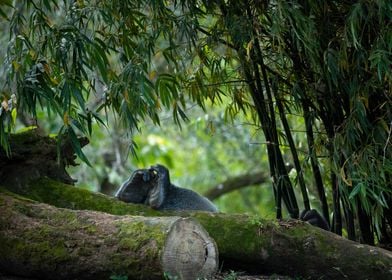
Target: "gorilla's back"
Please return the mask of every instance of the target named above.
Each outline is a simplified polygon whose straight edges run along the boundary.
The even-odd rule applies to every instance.
[[[218,212],[218,210],[214,204],[206,198],[191,190],[177,187],[172,184],[172,188],[166,193],[166,197],[164,203],[159,209],[166,210],[197,210],[214,212]]]

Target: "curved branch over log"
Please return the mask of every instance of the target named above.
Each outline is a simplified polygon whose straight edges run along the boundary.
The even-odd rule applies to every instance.
[[[267,182],[269,178],[269,174],[262,172],[257,172],[255,173],[250,173],[241,175],[236,177],[230,178],[223,182],[210,189],[203,194],[206,197],[211,200],[213,200],[223,195],[236,190],[249,186],[261,184]]]
[[[218,255],[215,242],[209,237],[207,232],[192,218],[168,217],[115,216],[99,212],[61,209],[44,204],[40,204],[30,200],[18,198],[14,195],[2,192],[0,198],[0,272],[18,276],[33,277],[40,279],[107,279],[111,276],[127,276],[131,279],[162,279],[164,275],[179,279],[186,279],[209,278],[217,271]]]
[[[33,199],[60,207],[78,209],[98,210],[118,215],[130,214],[135,215],[158,216],[179,215],[192,217],[198,220],[216,242],[219,249],[220,259],[224,268],[245,270],[254,273],[277,273],[283,275],[301,276],[307,278],[317,278],[336,279],[344,277],[348,279],[390,279],[392,275],[392,253],[382,249],[349,241],[334,234],[309,225],[303,222],[295,220],[276,222],[264,220],[258,217],[243,215],[195,212],[163,212],[155,211],[143,205],[127,204],[107,196],[90,192],[46,179],[42,179],[26,187],[23,194]]]

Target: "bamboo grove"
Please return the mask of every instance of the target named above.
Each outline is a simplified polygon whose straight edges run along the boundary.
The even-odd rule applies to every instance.
[[[76,131],[91,136],[91,121],[103,122],[102,113],[112,109],[131,130],[138,128],[138,123],[148,118],[159,125],[159,111],[164,108],[172,111],[174,120],[179,124],[186,118],[186,110],[189,103],[195,103],[203,108],[207,103],[224,105],[228,118],[233,118],[240,112],[251,115],[264,134],[269,163],[276,203],[276,216],[281,219],[283,204],[292,218],[298,218],[301,209],[310,209],[309,187],[304,178],[305,169],[310,168],[323,215],[331,224],[332,230],[339,234],[346,232],[349,238],[371,244],[376,241],[391,242],[392,210],[392,155],[391,146],[392,114],[391,110],[392,60],[392,1],[299,1],[228,0],[208,1],[121,0],[107,1],[92,0],[68,1],[41,0],[13,1],[0,1],[0,13],[9,32],[8,46],[4,54],[1,82],[0,134],[2,147],[8,150],[7,138],[17,114],[27,113],[35,116],[38,105],[58,118],[64,123],[58,134],[71,138],[76,153],[83,159],[84,155],[76,139]],[[307,143],[306,165],[300,158],[290,118],[293,114],[304,120]],[[297,175],[294,181],[289,176],[282,150],[283,145],[288,146],[291,160]],[[299,186],[299,192],[295,192],[295,185]],[[303,194],[299,199],[295,193]]]

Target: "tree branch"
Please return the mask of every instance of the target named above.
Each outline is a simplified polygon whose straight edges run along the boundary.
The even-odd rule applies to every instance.
[[[257,172],[255,173],[249,173],[230,178],[223,182],[206,191],[203,195],[211,200],[213,200],[223,195],[239,189],[254,185],[258,185],[264,183],[268,181],[269,177],[268,173],[264,172]]]

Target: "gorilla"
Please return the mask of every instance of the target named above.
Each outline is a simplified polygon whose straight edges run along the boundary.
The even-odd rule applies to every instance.
[[[123,183],[115,195],[120,200],[130,203],[145,204],[150,206],[151,208],[159,210],[198,210],[214,212],[218,211],[215,205],[206,198],[191,190],[178,187],[171,183],[168,169],[161,165],[155,165],[148,169],[141,169],[134,171],[130,178]]]
[[[114,196],[123,202],[149,205],[152,208],[158,210],[194,210],[214,212],[218,212],[217,207],[210,201],[206,198],[191,190],[178,187],[171,183],[168,169],[165,166],[157,164],[147,169],[139,169],[133,172],[131,176],[123,183]],[[313,225],[321,228],[325,230],[329,230],[329,226],[327,222],[315,209],[301,211],[300,219]]]

